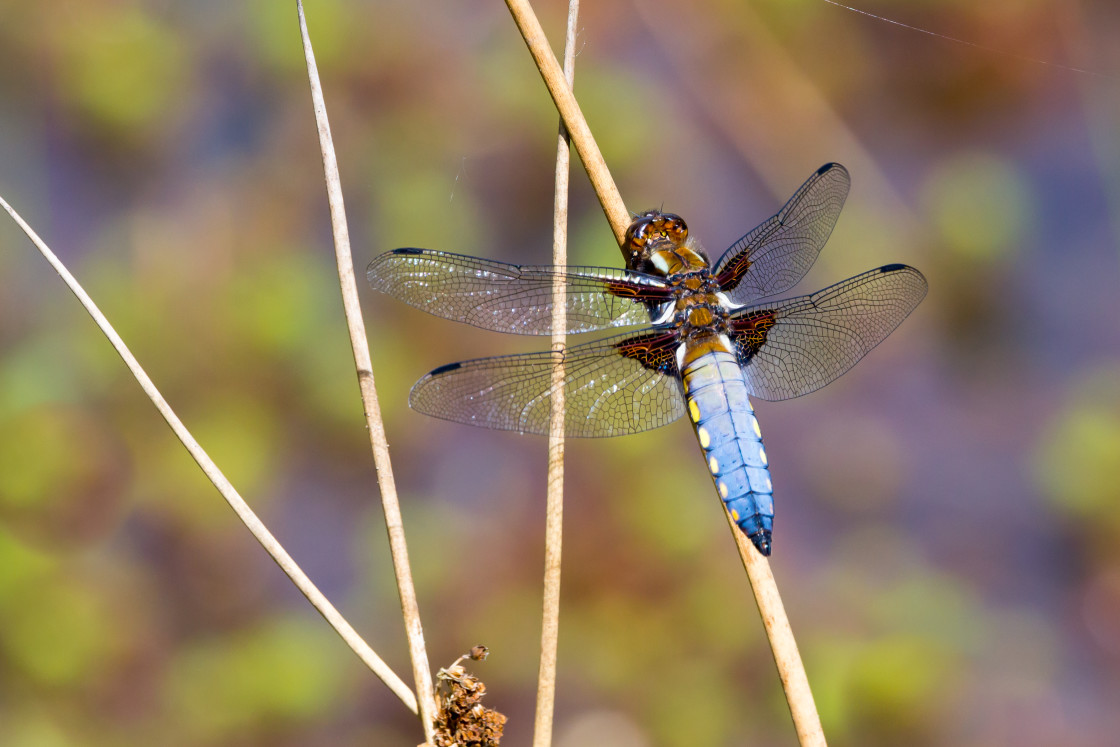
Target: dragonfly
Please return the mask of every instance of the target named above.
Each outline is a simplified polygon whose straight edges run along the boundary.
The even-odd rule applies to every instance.
[[[761,431],[749,397],[776,402],[813,392],[842,375],[894,330],[925,296],[928,285],[920,271],[902,264],[887,264],[808,295],[768,301],[793,287],[811,268],[834,228],[850,188],[850,174],[841,164],[828,163],[817,170],[775,214],[735,242],[713,265],[680,216],[654,209],[636,215],[624,237],[625,268],[518,265],[439,251],[405,247],[380,255],[369,264],[366,277],[373,288],[431,314],[489,330],[530,335],[552,334],[553,303],[563,303],[567,333],[579,334],[621,327],[641,327],[555,351],[479,358],[436,367],[414,384],[408,400],[413,409],[438,418],[488,428],[547,435],[552,397],[563,391],[566,437],[606,437],[635,433],[666,425],[688,414],[716,491],[736,524],[763,556],[771,555],[774,511],[772,483]],[[556,366],[562,366],[562,381],[553,382]]]

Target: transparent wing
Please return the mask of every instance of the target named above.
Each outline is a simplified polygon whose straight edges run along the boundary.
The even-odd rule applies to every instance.
[[[569,348],[564,356],[565,434],[570,437],[598,437],[628,434],[659,427],[682,417],[685,407],[674,356],[678,336],[674,331],[651,331],[639,334],[620,335]],[[418,411],[438,418],[490,428],[547,435],[551,405],[553,366],[559,355],[544,352],[476,359],[437,368],[419,380],[410,392],[410,405]]]
[[[843,374],[895,329],[926,295],[927,283],[919,270],[895,263],[861,274],[813,294],[735,311],[730,321],[733,339],[752,394],[766,400],[780,400],[800,396],[824,386]]]
[[[746,303],[783,292],[797,283],[812,266],[831,233],[843,206],[850,186],[850,176],[842,164],[830,163],[823,166],[801,186],[779,212],[744,236],[727,250],[716,265],[715,275],[724,292],[734,303]]]
[[[431,314],[491,330],[522,334],[550,334],[554,281],[559,278],[564,285],[568,333],[578,333],[613,327],[649,324],[650,318],[645,302],[661,303],[669,299],[669,289],[663,281],[651,276],[620,269],[589,267],[569,267],[564,272],[548,266],[521,266],[462,255],[418,249],[398,249],[375,258],[367,268],[367,277],[372,287]]]

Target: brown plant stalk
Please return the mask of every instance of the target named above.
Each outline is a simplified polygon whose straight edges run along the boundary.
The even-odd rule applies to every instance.
[[[541,26],[528,0],[506,0],[508,8],[551,95],[572,142],[583,163],[617,241],[621,248],[630,218],[609,170],[560,66],[553,53]]]
[[[436,708],[434,691],[408,555],[405,535],[383,422],[381,416],[364,322],[360,307],[337,162],[320,81],[306,23],[301,0],[297,0],[297,10],[325,173],[325,178],[343,306],[348,328],[386,522],[390,548],[405,625],[421,720],[426,741],[433,742]]]
[[[800,744],[818,746],[826,743],[801,658],[768,562],[741,533],[725,510],[762,619]],[[629,223],[629,215],[598,147],[528,0],[505,0],[579,154],[620,247]]]
[[[564,411],[565,405],[563,356],[566,343],[566,322],[565,289],[562,277],[558,274],[554,282],[552,301],[552,335],[551,348],[557,360],[552,372],[551,387],[552,392],[549,430],[544,582],[541,645],[533,747],[549,747],[552,738],[558,643],[561,567],[564,462]],[[567,264],[567,235],[570,164],[570,139],[562,119],[559,124],[554,184],[553,265],[562,270]],[[570,89],[574,82],[576,28],[579,4],[578,0],[570,0],[565,43],[564,62],[565,80]]]

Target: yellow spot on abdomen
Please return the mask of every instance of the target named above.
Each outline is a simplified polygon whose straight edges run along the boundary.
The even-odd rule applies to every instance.
[[[713,455],[709,459],[709,463],[710,471],[714,474],[718,474],[719,470],[719,465],[717,460]]]
[[[729,491],[726,483],[721,481],[716,484],[722,498],[726,499],[728,497]]]
[[[737,522],[739,521],[740,517],[740,516],[737,510],[733,509],[730,512],[733,519]]]
[[[757,418],[753,418],[753,427],[754,431],[759,438],[761,438],[761,432],[759,424]]]
[[[690,400],[688,404],[690,415],[694,422],[698,422],[700,420],[701,414],[698,406],[694,400]]]
[[[699,442],[702,448],[707,448],[710,444],[710,436],[706,429],[700,426],[697,430],[697,434]]]

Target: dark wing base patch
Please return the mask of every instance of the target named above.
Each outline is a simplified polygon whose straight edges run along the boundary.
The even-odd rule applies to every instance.
[[[732,341],[735,345],[739,364],[744,367],[750,362],[767,341],[769,331],[775,325],[776,321],[773,311],[764,309],[758,309],[742,317],[735,318],[730,321],[731,335]]]
[[[680,343],[679,334],[675,331],[646,333],[623,340],[616,345],[618,352],[624,357],[638,362],[645,368],[669,376],[679,376],[676,355],[676,349]]]

